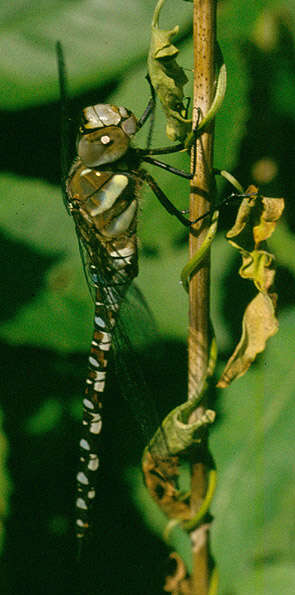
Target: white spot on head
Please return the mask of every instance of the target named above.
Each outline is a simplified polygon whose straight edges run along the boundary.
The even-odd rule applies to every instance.
[[[79,472],[77,475],[77,481],[82,484],[84,485],[88,485],[89,483],[89,481],[85,474],[83,472]]]
[[[109,136],[108,135],[104,135],[102,136],[101,136],[100,140],[103,145],[105,145],[109,144],[111,140]]]
[[[84,499],[80,498],[79,497],[76,501],[76,507],[84,510],[88,510],[86,509],[88,508],[86,503]]]

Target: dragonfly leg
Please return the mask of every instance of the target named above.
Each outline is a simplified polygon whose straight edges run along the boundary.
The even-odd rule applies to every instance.
[[[184,214],[178,209],[172,203],[158,185],[152,176],[144,170],[140,170],[140,174],[142,179],[149,185],[151,189],[162,205],[166,209],[168,213],[177,217],[180,222],[187,227],[191,226],[192,222],[184,216]]]
[[[216,209],[219,211],[223,208],[221,207],[227,206],[232,202],[233,202],[238,199],[238,200],[242,200],[245,198],[252,198],[258,194],[256,193],[235,193],[233,192],[214,207],[196,219],[192,222],[191,223],[192,225],[212,214]]]
[[[148,151],[150,147],[152,139],[152,135],[154,126],[156,98],[154,89],[151,82],[149,75],[147,73],[146,78],[149,84],[151,92],[151,97],[143,113],[139,119],[137,123],[137,130],[141,129],[145,122],[150,118],[149,128],[147,136],[146,147],[146,151]]]
[[[146,78],[149,84],[151,93],[151,98],[150,98],[146,107],[143,113],[139,119],[137,123],[137,127],[138,129],[142,128],[142,127],[149,118],[153,112],[155,108],[156,101],[155,96],[155,92],[153,87],[151,83],[149,75],[146,75]]]
[[[176,168],[170,165],[158,160],[152,158],[147,156],[143,158],[143,162],[144,161],[151,164],[166,170],[167,171],[171,173],[187,179],[192,179],[194,175],[194,172],[190,173],[191,172],[185,172],[184,170]]]
[[[172,147],[165,147],[156,149],[152,149],[147,151],[138,150],[142,161],[146,162],[166,170],[175,175],[177,175],[186,179],[193,179],[196,172],[196,164],[197,152],[196,147],[198,124],[198,119],[195,127],[193,131],[192,149],[193,155],[192,172],[187,172],[181,169],[172,166],[166,163],[153,158],[151,155],[156,154],[166,154],[178,152],[182,151],[187,150],[184,144],[180,143]]]
[[[137,122],[137,129],[143,128],[142,127],[149,118],[153,112],[155,107],[155,101],[153,97],[151,97],[142,115]]]

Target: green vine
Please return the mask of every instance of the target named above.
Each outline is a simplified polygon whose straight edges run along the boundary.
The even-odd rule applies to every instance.
[[[151,41],[148,59],[148,72],[153,87],[160,100],[162,106],[165,113],[167,122],[166,129],[167,137],[174,141],[179,140],[184,141],[187,148],[189,148],[194,140],[192,130],[191,132],[192,119],[187,117],[187,110],[183,104],[184,96],[183,87],[187,82],[187,78],[183,68],[175,61],[179,51],[171,42],[173,38],[179,31],[179,27],[177,24],[173,29],[167,30],[160,29],[159,24],[160,11],[167,0],[159,0],[155,9],[152,21],[152,27]],[[207,114],[203,117],[198,126],[198,131],[203,131],[207,126],[215,117],[223,102],[226,90],[226,68],[220,48],[217,43],[216,59],[217,79],[215,95],[211,106]]]
[[[214,372],[218,352],[211,322],[211,348],[208,367],[195,395],[168,414],[146,449],[143,458],[143,466],[147,485],[153,498],[169,518],[164,534],[166,541],[175,526],[181,526],[183,530],[191,533],[210,519],[209,510],[216,487],[216,470],[204,459],[208,454],[207,446],[208,428],[215,420],[215,412],[205,408],[206,398],[209,387],[209,379]],[[259,293],[245,311],[242,336],[217,386],[223,388],[246,371],[259,352],[263,351],[267,339],[275,333],[278,327],[275,315],[275,302],[272,285],[274,274],[272,266],[273,256],[265,250],[264,242],[271,235],[284,207],[284,199],[271,199],[261,196],[255,187],[251,186],[245,191],[239,181],[230,173],[222,169],[209,169],[213,176],[219,175],[232,185],[234,192],[218,205],[213,200],[211,209],[193,221],[192,225],[207,217],[211,217],[205,238],[195,254],[185,265],[181,272],[181,282],[185,291],[189,293],[189,285],[193,277],[203,266],[217,232],[220,206],[233,198],[243,199],[234,227],[227,234],[227,239],[241,254],[243,261],[240,271],[241,277],[253,280]],[[148,70],[151,83],[166,115],[166,132],[169,139],[181,141],[186,151],[192,147],[196,138],[202,134],[214,120],[223,103],[227,82],[227,72],[221,50],[217,42],[215,49],[216,71],[216,87],[212,103],[204,115],[200,110],[200,118],[196,130],[192,130],[192,118],[188,118],[188,110],[185,106],[183,88],[187,81],[186,73],[176,61],[179,51],[171,42],[179,30],[178,25],[168,31],[159,28],[160,13],[166,0],[158,0],[153,16],[151,42],[148,60]],[[186,460],[201,460],[203,477],[207,476],[200,492],[207,491],[197,512],[192,516],[194,501],[193,494],[183,494],[177,487],[182,464]],[[218,572],[215,566],[211,572],[208,595],[216,595],[218,588]],[[212,68],[212,55],[208,51],[210,76],[211,82]],[[245,245],[244,230],[248,232],[250,243]],[[198,408],[197,421],[191,422],[192,415]],[[210,22],[208,32],[214,28],[214,17]],[[210,47],[214,49],[214,34]],[[208,327],[204,333],[208,340]],[[202,12],[202,2],[197,8]]]

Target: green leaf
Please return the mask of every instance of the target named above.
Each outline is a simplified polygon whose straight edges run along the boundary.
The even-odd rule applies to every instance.
[[[270,7],[277,4],[276,0],[271,1],[265,0],[258,2],[254,0],[243,0],[237,4],[234,0],[230,0],[224,4],[220,4],[218,18],[218,39],[224,58],[227,70],[227,88],[224,103],[217,116],[216,123],[215,167],[229,170],[233,168],[241,140],[245,133],[245,128],[249,113],[249,78],[246,57],[244,53],[245,42],[251,37],[258,18],[262,16],[266,6]]]
[[[259,568],[249,574],[242,577],[239,586],[239,595],[249,595],[255,593],[255,595],[276,595],[279,593],[284,593],[284,595],[293,595],[295,587],[295,570],[293,565],[282,563],[280,564],[274,564],[268,567],[263,568]]]
[[[112,0],[111,5],[101,0],[82,0],[78,2],[58,1],[33,1],[24,6],[23,2],[19,0],[8,7],[3,2],[0,10],[2,29],[0,49],[1,105],[2,109],[17,109],[59,99],[55,50],[57,40],[61,41],[64,46],[71,90],[75,93],[85,90],[92,86],[99,87],[121,76],[133,64],[144,57],[147,51],[149,36],[149,27],[152,17],[154,2],[150,0]],[[184,9],[180,19],[183,25],[188,22],[190,11]]]
[[[137,468],[130,468],[126,471],[125,480],[130,490],[131,496],[140,513],[141,517],[148,527],[161,539],[163,539],[163,534],[167,524],[167,517],[159,508],[151,497],[144,484],[141,472]],[[169,533],[169,544],[170,548],[175,549],[186,563],[188,570],[191,571],[191,550],[189,534],[176,525]]]
[[[26,426],[27,432],[31,434],[36,435],[51,431],[56,428],[58,424],[61,420],[62,414],[62,407],[58,400],[53,398],[49,398],[32,417],[27,421]]]
[[[295,314],[291,311],[281,316],[279,333],[272,340],[259,364],[237,383],[239,388],[231,387],[221,395],[222,423],[218,424],[218,417],[212,432],[211,444],[218,471],[217,493],[213,503],[212,511],[215,517],[212,536],[213,550],[219,564],[222,583],[221,590],[240,593],[244,577],[256,572],[258,565],[267,568],[282,561],[291,563],[294,558],[294,551],[292,535],[293,528],[289,521],[293,514],[295,472],[292,463],[295,457],[293,434],[295,416],[293,351],[290,345],[290,339],[295,330]],[[243,594],[252,595],[253,591],[249,588]]]
[[[91,327],[89,326],[91,303],[81,265],[78,246],[73,225],[63,206],[59,189],[44,182],[2,174],[0,181],[0,189],[2,200],[0,209],[2,229],[9,246],[8,259],[6,273],[9,277],[9,283],[5,283],[11,291],[7,313],[3,309],[2,316],[5,320],[1,327],[1,337],[15,344],[22,344],[26,343],[54,348],[58,350],[77,350],[86,349],[90,338]],[[13,288],[13,284],[19,284],[24,288],[20,297]]]

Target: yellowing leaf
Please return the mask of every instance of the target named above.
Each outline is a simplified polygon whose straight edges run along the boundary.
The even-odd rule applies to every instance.
[[[220,388],[224,388],[229,385],[232,380],[241,376],[247,371],[257,354],[263,352],[267,340],[277,332],[278,328],[278,322],[275,317],[274,304],[275,296],[271,297],[260,292],[250,303],[246,308],[243,319],[242,336],[234,352],[230,358],[217,385]]]
[[[241,338],[234,352],[230,358],[220,379],[217,386],[223,388],[227,386],[234,379],[242,375],[246,372],[258,353],[263,352],[267,340],[278,331],[278,322],[275,316],[275,294],[270,294],[275,275],[274,264],[274,255],[268,252],[265,240],[271,236],[284,207],[284,200],[280,198],[270,198],[262,197],[255,186],[251,185],[246,191],[247,198],[243,200],[240,206],[234,226],[227,234],[227,238],[233,247],[239,250],[242,258],[242,264],[239,270],[240,276],[253,282],[259,293],[249,304],[244,313]]]
[[[164,591],[173,595],[180,594],[185,595],[189,595],[192,591],[191,583],[191,579],[187,577],[187,570],[185,566],[184,562],[177,552],[173,552],[169,555],[170,559],[175,560],[175,568],[173,574],[167,575],[165,580],[165,584],[163,588]]]
[[[250,185],[244,194],[251,195],[253,194],[253,199],[252,197],[248,198],[244,198],[239,208],[234,226],[227,232],[226,237],[229,238],[236,237],[241,234],[245,227],[249,221],[251,210],[255,206],[255,202],[257,195],[258,190],[254,185]]]
[[[239,273],[242,278],[252,280],[259,291],[266,293],[273,283],[275,274],[275,269],[270,267],[274,266],[274,256],[266,251],[260,250],[255,250],[251,252],[247,252],[246,250],[240,249],[238,245],[231,241],[230,242],[234,247],[238,248],[242,256],[242,264],[239,270]]]
[[[279,219],[283,211],[284,207],[284,198],[273,198],[261,197],[263,208],[261,215],[261,219],[258,225],[254,226],[253,230],[253,234],[255,242],[255,246],[271,236],[275,228],[277,220]]]
[[[284,198],[272,198],[264,197],[259,194],[258,190],[254,185],[250,185],[244,194],[249,196],[244,198],[240,206],[234,226],[226,233],[227,239],[238,238],[235,245],[250,251],[259,248],[261,243],[270,237],[275,229],[276,223],[282,214],[284,207]]]

